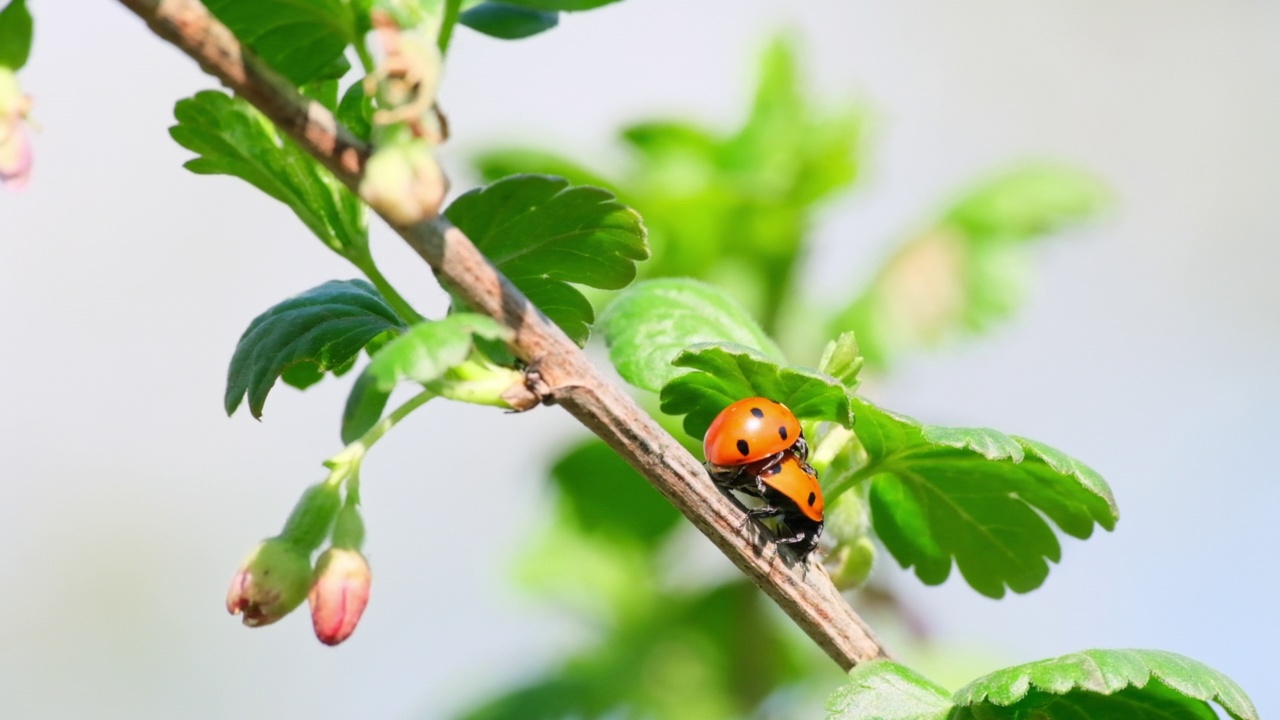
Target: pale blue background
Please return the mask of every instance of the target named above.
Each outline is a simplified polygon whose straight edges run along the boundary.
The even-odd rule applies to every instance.
[[[1115,185],[1123,205],[1104,225],[1047,246],[1031,303],[1017,321],[979,344],[916,360],[870,391],[881,404],[936,423],[987,425],[1045,440],[1087,461],[1113,484],[1124,515],[1115,533],[1069,543],[1043,590],[993,603],[956,582],[926,590],[894,568],[886,575],[918,605],[943,639],[1010,663],[1097,646],[1166,648],[1220,667],[1247,687],[1265,717],[1280,712],[1275,670],[1276,530],[1280,323],[1280,5],[1254,0],[1013,1],[780,2],[633,0],[566,20],[555,33],[514,45],[460,33],[442,95],[456,138],[446,157],[456,176],[468,151],[500,138],[539,141],[607,162],[617,124],[666,112],[729,124],[744,107],[757,48],[781,24],[795,28],[822,96],[865,98],[878,111],[878,142],[863,190],[828,209],[811,266],[815,287],[842,288],[869,272],[869,260],[977,173],[1024,156],[1064,158],[1094,169]],[[241,182],[193,176],[179,168],[187,154],[166,137],[174,100],[211,85],[194,66],[113,1],[33,2],[39,37],[24,83],[35,96],[37,170],[25,195],[0,194],[0,441],[4,459],[0,527],[0,713],[7,718],[437,717],[572,646],[583,635],[572,621],[511,594],[507,566],[546,506],[536,471],[574,427],[556,408],[516,417],[465,406],[428,406],[378,447],[366,466],[366,505],[377,585],[358,635],[337,651],[316,644],[304,615],[252,633],[222,611],[225,582],[255,539],[273,533],[302,486],[323,476],[318,462],[338,449],[337,418],[348,382],[327,382],[305,394],[278,389],[262,423],[221,413],[222,380],[234,341],[253,315],[287,295],[354,272],[312,240],[287,211]],[[383,264],[424,310],[439,310],[444,298],[420,263],[379,227],[376,249]],[[465,543],[453,538],[481,511],[488,531]],[[700,538],[707,566],[728,571]]]

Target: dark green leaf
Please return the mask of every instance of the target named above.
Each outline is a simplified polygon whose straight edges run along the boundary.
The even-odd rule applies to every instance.
[[[358,439],[377,423],[392,391],[400,381],[407,380],[424,385],[441,379],[447,372],[467,359],[474,347],[474,338],[497,340],[510,338],[510,330],[488,317],[469,313],[456,313],[438,321],[423,322],[413,326],[398,338],[381,348],[358,378],[350,393],[343,415],[342,438],[344,443],[350,443]]]
[[[335,79],[320,79],[299,88],[303,95],[319,102],[327,109],[332,112],[336,112],[338,101],[338,94],[339,82]]]
[[[205,6],[243,42],[271,66],[297,85],[302,85],[326,74],[331,76],[334,64],[357,35],[357,23],[352,4],[342,0],[205,0]]]
[[[465,232],[481,251],[552,320],[581,346],[586,342],[595,315],[587,299],[569,283],[607,289],[623,288],[635,278],[635,263],[648,257],[645,228],[638,214],[616,201],[610,193],[593,187],[570,187],[565,179],[542,176],[526,175],[507,178],[459,197],[446,211],[447,218]]]
[[[1257,720],[1259,714],[1244,691],[1229,677],[1197,661],[1170,652],[1149,650],[1090,650],[1001,670],[974,681],[954,695],[955,704],[964,710],[958,717],[993,718],[1095,718],[1099,720],[1161,720],[1165,718],[1211,720],[1217,716],[1207,703],[1215,702],[1236,720]]]
[[[679,521],[680,513],[640,475],[613,450],[598,439],[592,438],[574,447],[554,464],[551,471],[552,478],[559,490],[563,506],[578,528],[587,533],[599,533],[624,541],[639,541],[650,546],[667,535]]]
[[[890,661],[881,660],[858,664],[849,674],[850,682],[831,695],[826,704],[827,720],[945,720],[953,707],[946,691],[906,667]]]
[[[833,421],[849,428],[853,422],[849,397],[840,381],[811,369],[782,366],[750,348],[726,343],[707,343],[693,346],[680,353],[673,361],[675,366],[695,370],[671,380],[661,391],[661,411],[669,415],[685,415],[683,427],[692,438],[702,438],[716,415],[731,403],[747,397],[762,396],[784,404],[801,420]]]
[[[560,20],[557,12],[532,9],[508,2],[488,0],[460,14],[459,23],[484,34],[501,39],[519,39],[535,35],[555,27]]]
[[[635,386],[656,392],[683,372],[671,364],[678,352],[694,344],[710,342],[726,342],[759,349],[775,361],[782,358],[781,350],[744,309],[715,287],[694,280],[675,278],[638,283],[617,296],[600,317],[599,327],[610,352],[610,358],[622,377]]]
[[[1043,584],[1049,569],[1046,560],[1059,561],[1060,545],[1044,515],[1065,532],[1080,539],[1090,537],[1095,523],[1111,530],[1119,516],[1109,487],[1094,471],[1061,452],[1035,442],[986,429],[965,429],[924,426],[911,419],[885,411],[860,398],[853,398],[853,410],[858,419],[855,431],[869,458],[855,477],[871,481],[870,499],[876,531],[889,551],[903,567],[912,567],[926,584],[940,584],[949,576],[953,559],[966,581],[983,595],[999,598],[1006,588],[1025,593]],[[831,488],[833,496],[845,488]]]
[[[282,137],[260,113],[246,102],[215,91],[205,91],[177,103],[174,114],[179,123],[169,131],[178,144],[200,155],[184,165],[196,174],[223,174],[241,178],[290,207],[309,229],[330,248],[359,265],[367,259],[367,231],[362,203],[314,159],[288,139]]]
[[[229,368],[224,404],[228,414],[234,413],[247,392],[250,411],[254,417],[260,417],[267,396],[276,379],[284,375],[289,384],[303,388],[318,381],[325,371],[340,369],[351,362],[363,347],[377,335],[403,327],[403,322],[385,302],[373,286],[363,280],[331,281],[281,302],[254,319],[239,340]]]
[[[544,11],[563,11],[568,12],[589,10],[613,3],[620,0],[506,0],[510,4],[517,5],[532,9]]]
[[[0,66],[16,71],[25,65],[29,57],[33,35],[33,20],[24,0],[11,0],[0,12]]]
[[[979,333],[1013,314],[1022,302],[1030,275],[1029,242],[1095,217],[1106,205],[1106,191],[1098,181],[1072,168],[1040,165],[1012,171],[980,187],[956,204],[934,228],[903,243],[877,272],[868,288],[837,315],[830,325],[831,331],[855,330],[869,363],[882,367],[907,352],[933,346],[958,335]]]

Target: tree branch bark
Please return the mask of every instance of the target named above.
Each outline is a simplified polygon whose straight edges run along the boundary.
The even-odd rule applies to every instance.
[[[511,350],[528,364],[531,389],[546,401],[558,403],[634,466],[743,572],[762,589],[843,669],[888,654],[836,589],[823,566],[812,557],[802,564],[781,553],[760,524],[747,521],[740,507],[717,489],[700,463],[622,391],[604,378],[574,343],[483,257],[471,241],[442,217],[406,226],[388,222],[432,268],[438,277],[475,309],[501,321],[516,331]],[[371,149],[340,125],[325,107],[302,96],[292,85],[243,48],[228,29],[210,15],[198,0],[120,0],[157,34],[189,55],[206,71],[255,106],[356,193]],[[382,208],[371,202],[372,210],[387,218]]]

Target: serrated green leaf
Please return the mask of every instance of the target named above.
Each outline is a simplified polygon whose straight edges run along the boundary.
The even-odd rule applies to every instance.
[[[826,705],[827,720],[944,720],[953,707],[945,690],[900,664],[884,660],[859,663],[849,674],[850,682],[840,688],[828,698]]]
[[[471,239],[486,257],[579,345],[585,345],[595,313],[583,295],[568,283],[606,289],[623,288],[636,277],[635,263],[648,257],[645,228],[638,214],[615,200],[609,192],[591,187],[572,187],[562,178],[528,175],[507,178],[462,195],[446,211],[446,216]]]
[[[33,35],[33,20],[24,0],[11,0],[0,12],[0,65],[16,72],[25,65],[29,57]]]
[[[1110,489],[1096,472],[1058,451],[1029,440],[987,429],[944,428],[922,425],[914,420],[881,409],[858,397],[851,403],[858,420],[855,432],[867,454],[867,464],[856,473],[856,478],[871,480],[870,499],[876,531],[895,559],[905,568],[913,568],[926,584],[939,584],[948,578],[953,560],[968,583],[982,594],[997,598],[1003,596],[1006,588],[1025,593],[1042,584],[1049,570],[1046,560],[1059,561],[1059,542],[1041,512],[1066,533],[1082,539],[1090,537],[1095,523],[1110,531],[1119,517]],[[831,488],[831,495],[838,495],[845,488]]]
[[[560,492],[561,504],[577,528],[588,534],[597,533],[625,541],[637,541],[650,546],[666,536],[679,522],[681,514],[615,451],[598,439],[592,438],[575,446],[557,460],[551,470],[552,480]]]
[[[403,322],[368,282],[361,280],[327,282],[277,304],[253,320],[239,340],[229,367],[224,403],[227,413],[233,414],[247,393],[250,411],[255,418],[260,417],[267,396],[276,379],[284,375],[290,384],[303,388],[318,381],[325,371],[339,369],[351,362],[373,337],[404,327]]]
[[[488,0],[460,14],[459,23],[472,29],[495,38],[511,40],[526,38],[556,27],[559,21],[558,12],[523,7],[515,3]]]
[[[954,694],[955,704],[963,710],[958,717],[993,718],[1043,717],[1047,720],[1078,718],[1156,720],[1166,718],[1211,719],[1217,716],[1207,703],[1215,702],[1236,720],[1257,720],[1259,714],[1244,691],[1231,679],[1198,661],[1169,652],[1150,650],[1090,650],[1000,670],[977,680]]]
[[[491,318],[471,313],[456,313],[438,321],[427,321],[413,326],[380,349],[356,381],[347,400],[342,421],[342,441],[349,444],[360,438],[380,419],[391,392],[399,382],[406,380],[425,385],[442,379],[448,371],[464,362],[473,350],[476,338],[495,340],[508,340],[512,331]]]
[[[980,333],[1012,315],[1023,302],[1031,272],[1029,243],[1096,217],[1107,205],[1107,190],[1098,180],[1073,168],[1051,165],[1037,165],[1014,169],[976,188],[954,205],[932,229],[914,237],[895,250],[877,272],[866,290],[836,315],[829,327],[832,332],[854,329],[869,363],[882,368],[907,352],[932,347],[954,337]]]
[[[362,202],[314,159],[287,138],[282,137],[260,113],[245,101],[214,91],[205,91],[177,103],[174,114],[179,123],[170,128],[170,134],[179,144],[199,155],[184,166],[196,174],[222,174],[240,178],[287,205],[326,246],[360,266],[367,262],[367,230]]]
[[[1218,715],[1208,703],[1215,702],[1235,720],[1258,720],[1258,713],[1244,691],[1230,678],[1195,660],[1169,652],[1148,650],[1091,650],[1000,670],[975,681],[948,698],[943,690],[908,669],[886,660],[862,664],[850,671],[851,682],[828,698],[828,720],[861,720],[866,717],[893,720],[1081,720],[1214,720]]]
[[[638,283],[617,296],[602,314],[598,326],[610,351],[610,358],[620,375],[632,385],[656,392],[684,371],[672,365],[672,361],[681,350],[694,344],[710,342],[726,342],[759,349],[770,358],[781,361],[783,353],[748,313],[729,297],[714,287],[694,280],[675,278]]]
[[[614,3],[620,0],[505,0],[511,4],[542,11],[555,11],[572,12],[590,10]]]
[[[726,343],[705,343],[688,348],[675,357],[673,365],[695,371],[677,377],[666,384],[660,393],[661,411],[669,415],[684,415],[683,428],[692,438],[702,438],[716,415],[731,403],[747,397],[760,396],[785,404],[800,420],[831,421],[850,428],[854,419],[850,406],[850,399],[841,383],[831,377],[806,368],[782,366],[752,348]]]
[[[205,6],[258,56],[297,85],[305,84],[327,73],[331,76],[334,65],[348,46],[357,39],[357,20],[352,3],[339,0],[205,0]]]

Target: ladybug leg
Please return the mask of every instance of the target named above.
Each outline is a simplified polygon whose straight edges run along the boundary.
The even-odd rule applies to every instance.
[[[747,512],[749,517],[757,519],[764,519],[776,517],[783,514],[784,510],[770,506],[765,506],[757,508],[751,509]]]
[[[806,462],[809,450],[807,442],[802,431],[793,446],[792,444],[791,450],[798,458],[802,463]]]

